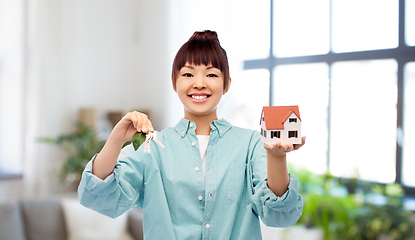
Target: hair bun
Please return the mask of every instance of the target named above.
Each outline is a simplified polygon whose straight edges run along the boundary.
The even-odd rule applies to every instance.
[[[220,44],[217,33],[214,31],[208,30],[204,30],[206,31],[198,31],[194,32],[194,34],[190,37],[189,41],[195,39],[200,38],[213,40]]]

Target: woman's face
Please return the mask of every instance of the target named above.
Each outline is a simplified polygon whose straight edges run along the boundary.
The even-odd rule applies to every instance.
[[[186,63],[184,67],[182,67],[178,74],[176,82],[176,88],[175,90],[185,109],[185,119],[191,120],[197,117],[205,116],[214,119],[210,119],[213,120],[217,119],[216,112],[217,106],[225,92],[224,89],[224,77],[220,69],[216,68],[211,65],[195,65]]]

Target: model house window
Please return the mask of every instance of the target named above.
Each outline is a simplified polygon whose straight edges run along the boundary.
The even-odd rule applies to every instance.
[[[288,131],[288,137],[291,138],[298,138],[298,131]]]
[[[271,131],[271,138],[280,138],[280,131]]]
[[[289,123],[295,122],[296,123],[297,122],[297,118],[289,118]]]

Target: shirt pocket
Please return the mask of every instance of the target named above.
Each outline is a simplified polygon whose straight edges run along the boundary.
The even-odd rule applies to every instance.
[[[238,204],[239,207],[241,208],[245,207],[250,204],[250,197],[249,192],[247,188],[248,184],[247,183],[247,166],[245,162],[235,162],[230,162],[229,169],[229,179],[228,192],[228,200]]]

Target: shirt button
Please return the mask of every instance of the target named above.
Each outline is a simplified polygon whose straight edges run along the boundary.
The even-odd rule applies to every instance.
[[[192,142],[192,146],[195,146],[197,144],[194,142]]]
[[[182,132],[182,135],[186,134],[184,133],[186,132]]]
[[[202,200],[204,198],[202,196],[198,196],[198,200]]]
[[[209,196],[212,197],[213,195],[212,191],[211,193],[210,191]]]
[[[210,228],[210,224],[206,224],[206,228],[209,229]]]
[[[194,169],[196,172],[200,170],[198,169],[200,168],[196,167]]]
[[[220,131],[220,134],[222,134],[222,131]]]
[[[190,123],[190,127],[193,127],[193,123]]]

